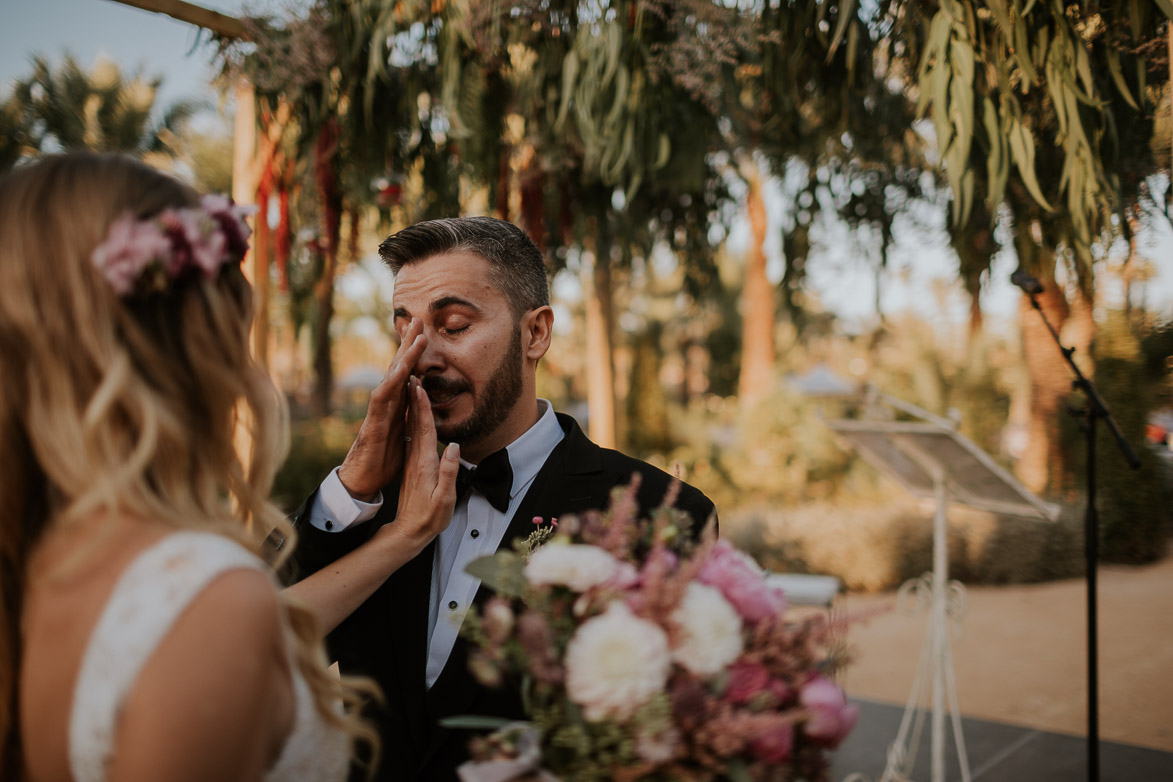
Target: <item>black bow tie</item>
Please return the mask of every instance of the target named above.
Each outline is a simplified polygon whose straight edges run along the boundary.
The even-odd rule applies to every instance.
[[[475,488],[499,512],[504,513],[509,505],[513,479],[513,474],[506,449],[502,449],[485,458],[475,469],[469,469],[461,465],[458,474],[456,485],[458,502],[465,496],[469,488]]]

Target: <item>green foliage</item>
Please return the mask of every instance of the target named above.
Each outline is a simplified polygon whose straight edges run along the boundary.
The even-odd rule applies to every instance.
[[[765,568],[779,572],[812,572],[837,576],[850,591],[888,591],[932,569],[932,534],[934,506],[916,503],[890,484],[863,500],[814,503],[792,508],[747,508],[721,516],[722,534],[756,558]],[[949,508],[948,555],[950,577],[972,584],[1030,583],[1078,576],[1083,573],[1081,511],[1078,505],[1065,506],[1057,522],[994,515],[961,507]]]
[[[1140,564],[1155,561],[1165,553],[1167,536],[1173,525],[1173,492],[1168,482],[1170,464],[1166,454],[1147,447],[1144,435],[1145,424],[1154,401],[1153,390],[1168,374],[1162,366],[1154,376],[1153,367],[1141,350],[1141,342],[1122,313],[1112,312],[1102,325],[1095,346],[1096,371],[1093,381],[1117,422],[1121,432],[1140,458],[1143,467],[1135,471],[1128,467],[1105,423],[1098,422],[1096,445],[1096,489],[1099,518],[1101,557],[1106,561]],[[1081,455],[1074,468],[1081,486],[1084,478],[1083,437],[1081,433],[1077,440],[1069,437],[1068,444]]]
[[[341,464],[357,431],[357,423],[336,417],[326,419],[294,421],[291,428],[290,452],[275,478],[272,494],[273,501],[286,512],[292,512],[317,488],[330,471]]]
[[[195,186],[201,193],[232,193],[233,165],[233,140],[230,134],[223,132],[198,133],[189,131],[178,137],[175,147],[179,156],[190,164],[194,176]]]
[[[1030,217],[1054,223],[1087,272],[1091,264],[1093,243],[1105,232],[1114,233],[1113,215],[1135,204],[1137,188],[1154,165],[1146,145],[1152,133],[1149,86],[1169,78],[1167,69],[1149,70],[1147,52],[1161,43],[1164,6],[1136,0],[1091,4],[976,2],[969,0],[947,0],[938,4],[901,3],[890,11],[895,29],[916,68],[919,111],[931,117],[941,160],[952,191],[954,225],[966,224],[975,198],[985,195],[987,213],[994,216],[1005,200],[1022,223]],[[901,23],[899,13],[909,13],[927,24]]]
[[[850,455],[837,446],[832,435],[818,416],[815,403],[787,389],[779,389],[748,410],[743,410],[735,398],[696,400],[685,409],[673,412],[672,428],[681,444],[665,455],[652,456],[653,461],[684,466],[687,481],[704,490],[722,510],[761,504],[789,505],[833,495],[850,468]]]

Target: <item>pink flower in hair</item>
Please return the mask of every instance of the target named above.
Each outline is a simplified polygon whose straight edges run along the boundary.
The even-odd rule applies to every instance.
[[[717,587],[745,620],[755,622],[779,616],[786,609],[786,602],[781,590],[768,585],[763,571],[749,556],[739,551],[725,539],[717,542],[697,578],[702,582]]]
[[[122,296],[131,292],[136,282],[147,268],[155,261],[166,262],[171,252],[171,244],[166,236],[152,223],[139,221],[127,214],[113,224],[105,240],[93,252],[92,261],[101,272],[117,295]]]
[[[153,217],[139,220],[128,214],[112,224],[106,239],[92,252],[91,259],[118,296],[164,291],[171,282],[186,276],[189,271],[198,270],[205,279],[213,280],[225,264],[240,261],[247,252],[250,231],[243,217],[252,210],[233,205],[230,199],[222,196],[205,196],[197,208],[167,209]]]
[[[248,249],[248,240],[252,232],[244,218],[257,212],[256,206],[237,206],[226,195],[206,195],[201,200],[201,208],[217,221],[226,241],[227,252],[234,257],[243,257]]]
[[[184,209],[179,211],[178,216],[191,252],[191,263],[203,273],[205,279],[213,279],[219,270],[225,254],[226,240],[217,223],[213,218],[201,211]]]

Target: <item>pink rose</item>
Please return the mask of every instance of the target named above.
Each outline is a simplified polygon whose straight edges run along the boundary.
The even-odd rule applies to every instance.
[[[766,763],[781,763],[790,758],[793,746],[794,736],[793,724],[786,723],[776,725],[757,735],[750,743],[750,750],[754,757]]]
[[[158,259],[166,258],[170,251],[170,243],[154,224],[141,222],[128,215],[119,219],[112,225],[107,237],[93,252],[92,260],[119,297],[130,293],[143,271]]]
[[[805,734],[813,740],[832,748],[838,745],[853,729],[858,719],[859,709],[857,705],[848,703],[842,690],[831,680],[820,674],[816,674],[803,685],[799,694],[799,701],[809,714],[803,729]]]
[[[508,640],[515,626],[515,617],[511,607],[507,601],[499,597],[493,597],[486,603],[483,619],[483,629],[490,642],[499,645]]]
[[[768,586],[763,572],[749,556],[739,551],[726,540],[721,540],[716,544],[698,576],[700,581],[718,588],[744,619],[750,622],[757,622],[780,615],[787,606],[781,590]]]
[[[725,701],[735,704],[743,704],[749,701],[770,686],[770,675],[767,669],[758,663],[742,660],[738,660],[731,665],[728,670],[728,678],[724,696]]]

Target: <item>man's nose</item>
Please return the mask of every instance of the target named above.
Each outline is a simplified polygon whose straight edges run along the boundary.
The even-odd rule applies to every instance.
[[[440,341],[435,334],[429,334],[425,332],[427,337],[426,345],[414,369],[414,373],[421,376],[431,373],[442,372],[446,367],[446,358],[442,349]]]

